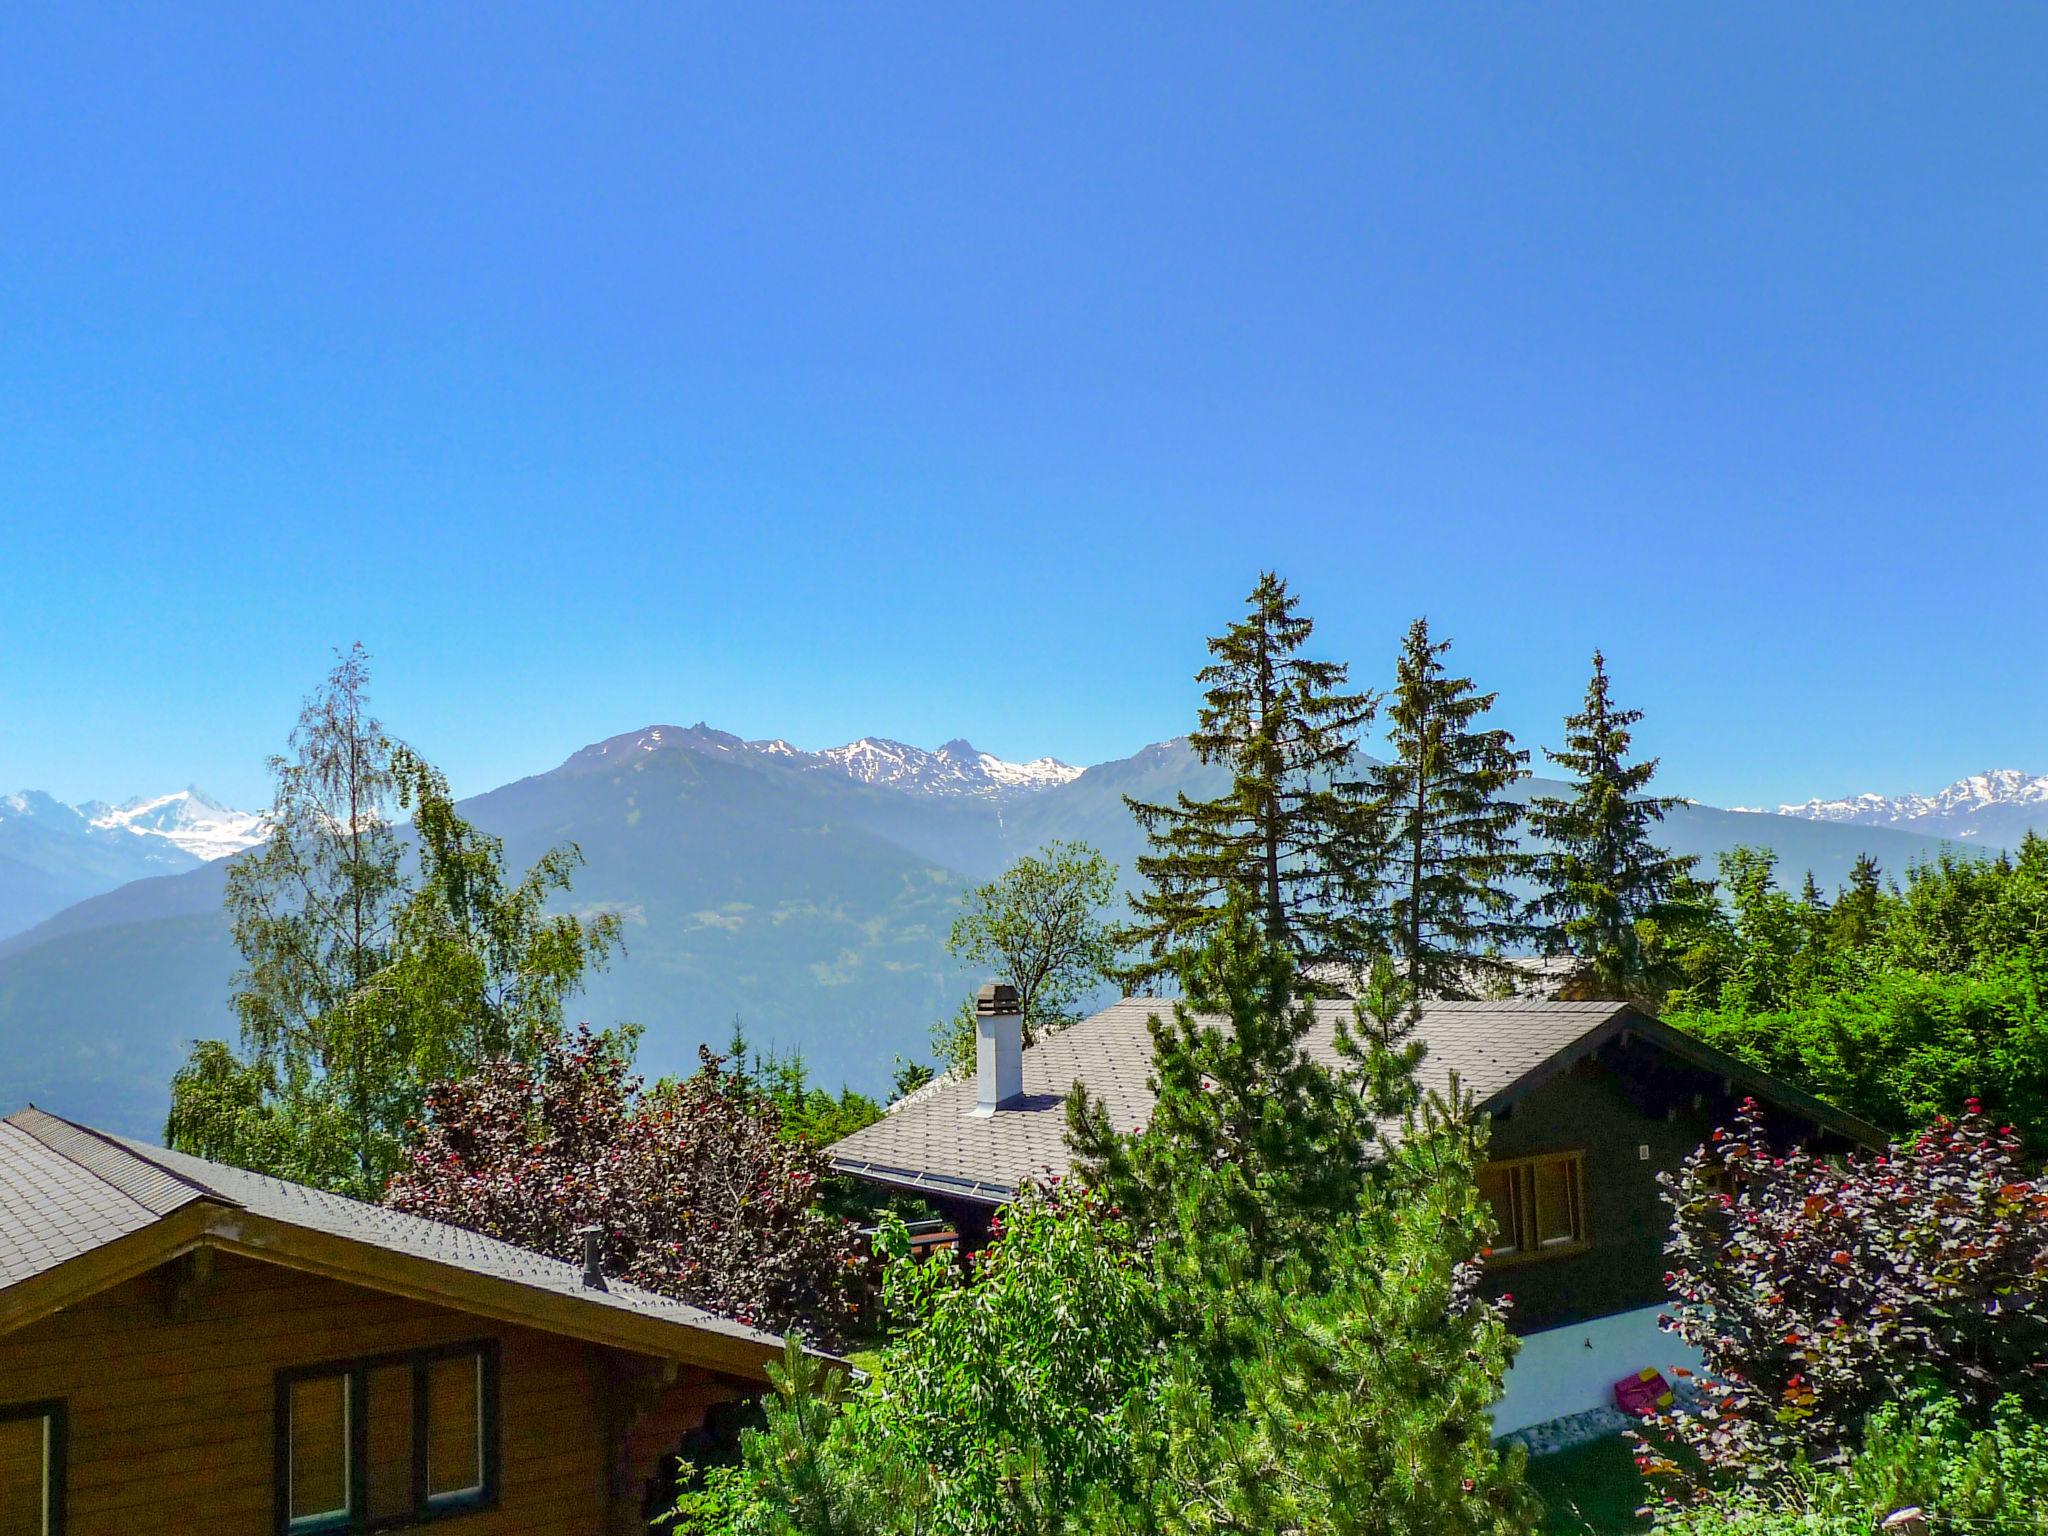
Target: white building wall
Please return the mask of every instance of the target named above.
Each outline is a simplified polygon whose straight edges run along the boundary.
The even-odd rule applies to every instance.
[[[1663,1308],[1655,1306],[1523,1336],[1520,1351],[1506,1375],[1504,1395],[1492,1410],[1496,1435],[1613,1404],[1613,1383],[1646,1367],[1654,1367],[1675,1384],[1678,1367],[1700,1373],[1702,1358],[1674,1335],[1659,1329],[1657,1320]]]

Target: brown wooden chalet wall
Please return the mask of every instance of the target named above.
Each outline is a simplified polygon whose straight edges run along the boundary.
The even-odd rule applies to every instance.
[[[1511,1325],[1522,1334],[1667,1302],[1665,1245],[1671,1218],[1658,1183],[1659,1172],[1675,1171],[1715,1128],[1732,1120],[1741,1091],[1643,1048],[1618,1042],[1535,1088],[1492,1125],[1488,1157],[1504,1160],[1554,1152],[1583,1151],[1588,1245],[1579,1253],[1498,1263],[1488,1278],[1487,1289],[1512,1295]],[[1775,1133],[1787,1141],[1817,1134],[1811,1123],[1780,1113],[1769,1121]],[[1839,1138],[1821,1137],[1822,1144],[1847,1147]]]
[[[179,1260],[0,1338],[0,1404],[61,1398],[68,1412],[67,1536],[132,1536],[139,1531],[268,1536],[277,1529],[273,1434],[277,1370],[474,1340],[496,1339],[500,1350],[500,1496],[495,1506],[436,1519],[429,1528],[447,1536],[604,1536],[641,1529],[641,1494],[664,1457],[715,1403],[744,1394],[746,1386],[693,1367],[677,1367],[240,1257],[221,1254],[203,1284],[191,1284],[190,1260]]]

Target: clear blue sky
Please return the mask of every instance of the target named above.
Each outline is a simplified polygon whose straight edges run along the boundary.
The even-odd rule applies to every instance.
[[[0,10],[0,786],[109,797],[197,782],[243,804],[334,646],[361,638],[376,655],[381,712],[471,791],[547,767],[587,740],[664,719],[828,745],[866,732],[1094,762],[1186,728],[1202,642],[1270,563],[1302,591],[1324,649],[1379,683],[1407,619],[1426,610],[1526,742],[1551,740],[1600,643],[1676,789],[1722,803],[1937,785],[1987,765],[2048,769],[2048,10],[2014,6],[987,7],[211,6]]]

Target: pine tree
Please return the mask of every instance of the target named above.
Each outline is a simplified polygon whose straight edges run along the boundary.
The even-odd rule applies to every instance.
[[[1529,806],[1529,828],[1545,846],[1532,863],[1541,891],[1529,908],[1547,953],[1575,957],[1579,967],[1569,986],[1574,996],[1644,1000],[1669,979],[1652,976],[1638,925],[1648,920],[1668,929],[1674,921],[1673,904],[1696,859],[1672,856],[1651,841],[1651,828],[1683,800],[1644,794],[1657,769],[1657,759],[1630,762],[1631,731],[1642,713],[1613,706],[1603,655],[1596,650],[1583,709],[1565,719],[1565,748],[1544,754],[1574,776],[1571,797],[1534,797]]]
[[[1528,752],[1515,750],[1510,733],[1478,726],[1498,695],[1476,693],[1471,679],[1450,677],[1441,661],[1451,642],[1432,641],[1426,619],[1418,618],[1408,630],[1388,707],[1390,760],[1367,768],[1372,821],[1379,839],[1375,873],[1390,897],[1382,918],[1385,942],[1408,986],[1420,997],[1468,998],[1488,977],[1508,972],[1497,952],[1524,940],[1527,930],[1506,881],[1525,866],[1514,836],[1523,809],[1502,793],[1527,773]]]
[[[1247,616],[1208,642],[1214,661],[1196,676],[1207,691],[1189,744],[1202,762],[1229,768],[1231,787],[1217,799],[1196,802],[1183,793],[1170,805],[1125,801],[1148,836],[1149,850],[1135,861],[1145,888],[1132,899],[1137,921],[1117,935],[1124,950],[1137,954],[1120,975],[1130,985],[1170,978],[1219,923],[1222,898],[1232,888],[1249,893],[1265,933],[1305,966],[1362,963],[1368,948],[1359,914],[1370,904],[1368,823],[1359,786],[1349,779],[1360,729],[1372,719],[1378,701],[1370,692],[1347,692],[1347,665],[1299,655],[1314,628],[1281,578],[1267,571],[1249,596]]]
[[[1226,1263],[1230,1235],[1218,1233],[1197,1293],[1206,1308],[1233,1314],[1256,1348],[1235,1360],[1224,1385],[1211,1383],[1198,1352],[1170,1356],[1172,1377],[1149,1401],[1154,1413],[1139,1423],[1139,1475],[1146,1503],[1123,1520],[1097,1524],[1104,1536],[1266,1536],[1522,1536],[1536,1528],[1539,1506],[1522,1481],[1524,1452],[1495,1442],[1490,1412],[1515,1349],[1503,1307],[1479,1295],[1476,1255],[1491,1226],[1473,1181],[1485,1154],[1486,1127],[1461,1107],[1434,1096],[1411,1114],[1356,1210],[1332,1228],[1330,1248],[1315,1272],[1292,1261],[1265,1275],[1234,1272]]]
[[[1167,1018],[1151,1019],[1155,1104],[1146,1127],[1115,1126],[1103,1105],[1076,1085],[1068,1100],[1068,1137],[1078,1176],[1128,1215],[1143,1238],[1190,1219],[1203,1228],[1243,1233],[1253,1262],[1268,1263],[1318,1247],[1330,1226],[1356,1205],[1374,1132],[1373,1109],[1359,1089],[1308,1056],[1305,1045],[1317,1022],[1287,947],[1269,940],[1254,902],[1232,892],[1205,947],[1182,965],[1183,996]],[[1197,1187],[1208,1208],[1192,1214],[1183,1205]],[[1198,1169],[1226,1170],[1216,1179],[1197,1180]]]

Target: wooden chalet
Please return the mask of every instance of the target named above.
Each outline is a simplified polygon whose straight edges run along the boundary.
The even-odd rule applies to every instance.
[[[1491,1120],[1490,1157],[1479,1179],[1500,1231],[1488,1263],[1492,1290],[1513,1294],[1511,1320],[1523,1343],[1494,1420],[1502,1433],[1601,1407],[1616,1380],[1648,1365],[1663,1370],[1698,1365],[1656,1322],[1666,1300],[1664,1243],[1670,1224],[1657,1176],[1674,1169],[1749,1097],[1760,1101],[1780,1139],[1839,1149],[1882,1144],[1878,1129],[1620,1003],[1515,1000],[1424,1004],[1418,1024],[1425,1085],[1441,1089],[1453,1078]],[[1149,1020],[1170,1005],[1154,999],[1127,999],[1022,1051],[1015,1017],[983,989],[976,1079],[941,1078],[829,1150],[836,1171],[891,1189],[917,1192],[947,1213],[970,1248],[985,1238],[991,1216],[1026,1182],[1068,1170],[1064,1098],[1076,1082],[1105,1103],[1114,1125],[1135,1129],[1149,1118],[1153,1103]],[[1334,1023],[1352,1004],[1322,1001],[1308,1050],[1335,1067]]]
[[[447,1529],[449,1536],[613,1536],[641,1532],[670,1457],[719,1405],[758,1394],[783,1340],[647,1291],[459,1229],[128,1140],[30,1109],[0,1120],[0,1532],[8,1536],[130,1536],[139,1531],[238,1536]]]

